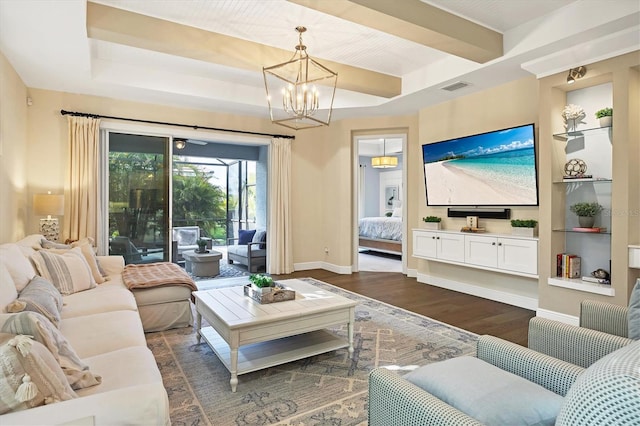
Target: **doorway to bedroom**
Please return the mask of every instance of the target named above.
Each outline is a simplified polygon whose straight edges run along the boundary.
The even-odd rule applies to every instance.
[[[395,133],[359,135],[354,136],[355,167],[354,172],[354,234],[353,271],[396,272],[405,272],[406,268],[404,236],[406,235],[406,223],[403,204],[406,195],[404,182],[405,178],[405,171],[403,154],[406,148],[406,133]]]

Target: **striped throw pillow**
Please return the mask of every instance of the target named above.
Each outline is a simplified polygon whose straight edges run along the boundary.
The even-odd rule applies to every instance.
[[[61,312],[63,304],[62,297],[60,293],[51,282],[40,276],[35,276],[19,294],[18,299],[9,304],[6,308],[7,312],[14,313],[25,311],[29,311],[36,312],[45,316],[54,325],[58,327],[61,317]]]
[[[81,248],[77,247],[60,254],[51,252],[46,250],[41,250],[32,255],[31,259],[35,265],[40,275],[51,282],[59,290],[62,295],[67,295],[93,288],[97,285],[92,275],[91,270],[85,258],[82,253]]]

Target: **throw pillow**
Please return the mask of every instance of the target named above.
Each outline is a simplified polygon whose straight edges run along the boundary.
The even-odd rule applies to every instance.
[[[474,357],[464,356],[430,364],[419,368],[406,375],[406,379],[445,402],[486,425],[553,425],[563,403],[564,398],[537,384]]]
[[[90,245],[87,238],[84,238],[82,243],[75,242],[71,245],[64,245],[55,243],[53,244],[44,243],[43,239],[43,247],[51,252],[61,254],[65,253],[72,248],[79,247],[91,271],[93,277],[97,284],[103,284],[106,280],[97,259],[94,247]]]
[[[640,340],[640,279],[637,279],[629,301],[628,322],[628,338],[635,340]]]
[[[83,363],[63,334],[41,315],[33,312],[24,312],[11,316],[0,328],[0,332],[33,336],[34,340],[39,342],[45,346],[52,354],[62,369],[70,386],[75,390],[100,384],[102,380],[101,376],[93,374],[89,369],[88,365]]]
[[[195,229],[179,229],[177,237],[178,245],[181,246],[185,246],[196,245],[196,242],[199,237],[199,231]]]
[[[18,295],[13,279],[7,268],[4,263],[0,262],[0,313],[6,312],[6,306],[10,303],[17,299]]]
[[[61,294],[66,295],[93,288],[97,285],[91,273],[90,268],[85,259],[80,247],[76,247],[62,254],[54,253],[47,250],[42,250],[35,253],[31,258],[39,272],[41,276],[51,281]]]
[[[256,232],[256,230],[239,230],[238,233],[238,245],[247,245],[250,241],[251,243]]]
[[[266,230],[257,230],[252,240],[252,242],[257,243],[257,242],[264,243],[259,245],[259,249],[266,249],[266,241],[267,235]],[[257,246],[252,247],[255,249],[256,247]]]
[[[40,242],[40,246],[41,245],[43,249],[72,249],[71,245],[63,244],[47,240],[48,239],[42,238]]]
[[[62,297],[59,291],[47,280],[39,276],[35,276],[19,295],[18,299],[10,303],[7,307],[7,312],[14,313],[25,311],[29,311],[36,312],[45,316],[54,325],[58,327],[61,317],[61,311],[63,304]]]
[[[22,410],[42,405],[76,398],[77,394],[71,388],[62,370],[48,349],[28,336],[0,333],[0,414]]]
[[[70,243],[72,249],[73,248],[87,244],[92,247],[96,246],[95,245],[95,241],[93,238],[89,237],[84,237]]]
[[[597,361],[586,369],[576,380],[568,391],[563,405],[557,419],[557,425],[633,425],[638,423],[640,409],[638,403],[640,384],[640,341],[636,341],[611,353]]]
[[[18,292],[22,290],[36,274],[32,266],[27,257],[22,252],[18,245],[14,244],[4,244],[0,246],[0,260],[7,268],[12,278]]]

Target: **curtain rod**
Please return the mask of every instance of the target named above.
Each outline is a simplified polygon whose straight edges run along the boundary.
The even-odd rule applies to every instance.
[[[202,126],[177,123],[166,122],[129,118],[87,113],[62,110],[60,110],[61,115],[67,115],[91,118],[102,118],[118,120],[151,124],[166,125],[180,127],[191,128],[195,130],[201,129],[208,130],[219,131],[243,134],[262,136],[266,136],[290,139],[295,139],[295,136],[246,131],[237,130]]]

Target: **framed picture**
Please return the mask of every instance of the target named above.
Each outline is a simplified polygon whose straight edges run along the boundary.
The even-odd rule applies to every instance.
[[[384,200],[385,210],[391,211],[394,207],[394,200],[395,202],[399,201],[399,185],[386,185],[384,193],[385,198]]]

